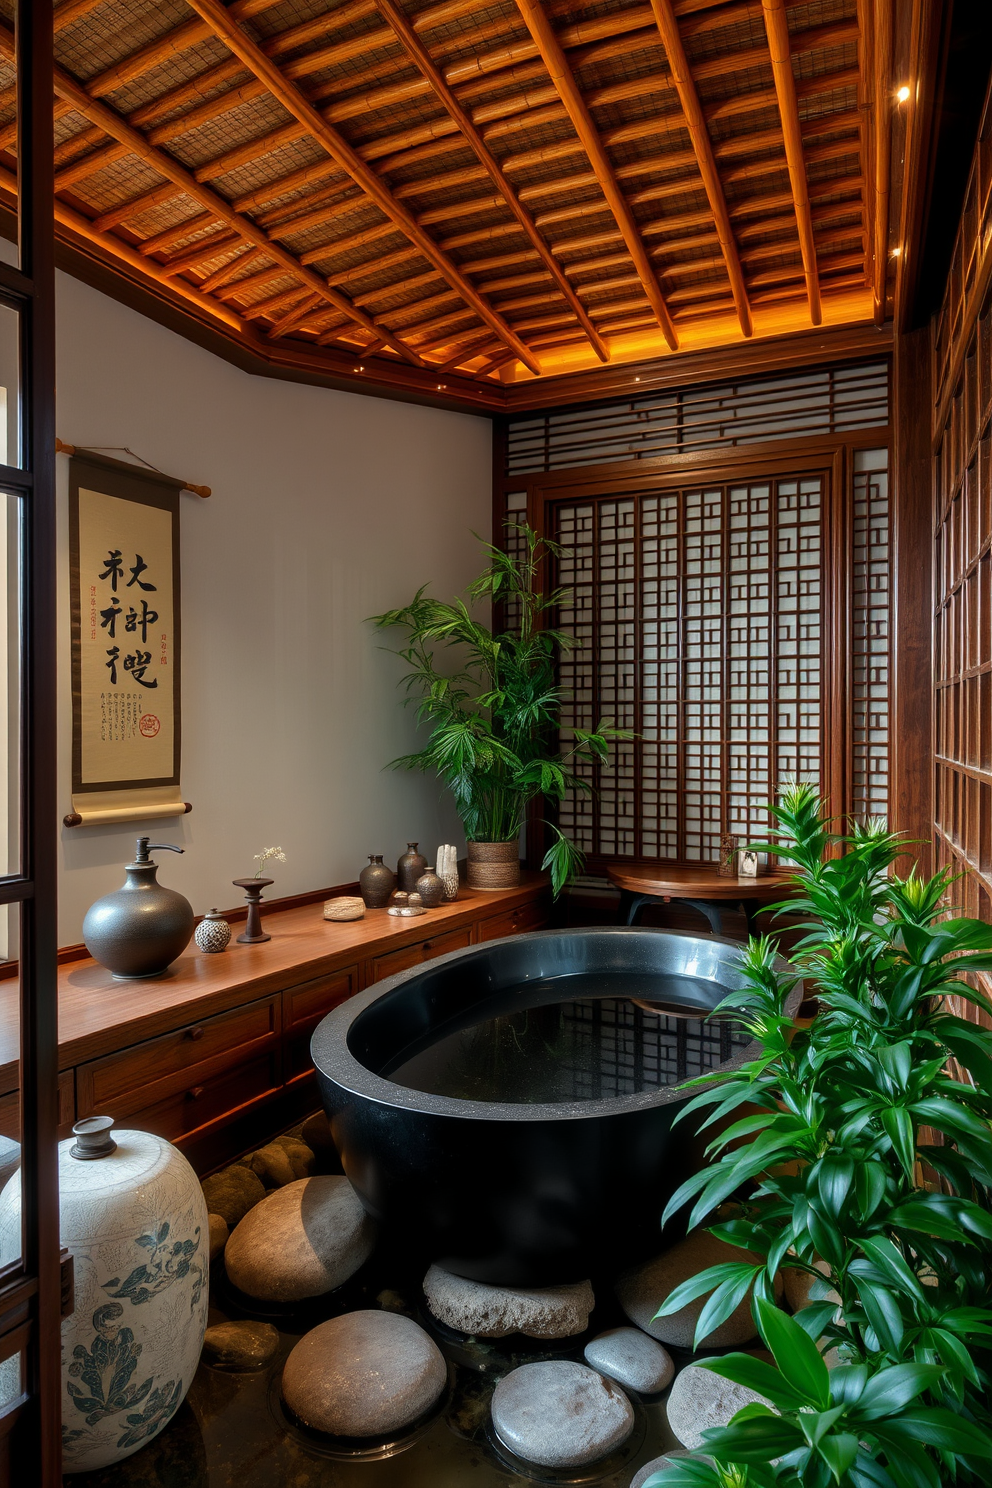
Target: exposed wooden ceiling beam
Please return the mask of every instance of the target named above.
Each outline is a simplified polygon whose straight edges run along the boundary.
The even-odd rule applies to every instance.
[[[356,309],[345,296],[307,269],[286,250],[270,242],[267,235],[249,219],[235,212],[225,200],[195,180],[189,172],[169,155],[158,150],[109,107],[89,96],[82,84],[61,68],[56,67],[54,77],[56,92],[86,118],[98,125],[166,179],[181,187],[187,195],[208,209],[245,239],[264,247],[272,258],[281,263],[305,284],[358,323],[378,334],[382,332],[365,313]],[[0,24],[0,54],[12,61],[15,56],[14,36],[6,25]],[[415,365],[421,365],[420,358],[400,341],[390,335],[390,344]]]
[[[893,37],[891,0],[874,0],[872,49],[874,105],[874,204],[873,283],[874,317],[877,326],[884,323],[886,313],[890,194],[892,112],[891,81]]]
[[[633,213],[621,191],[610,160],[595,127],[550,21],[539,0],[516,0],[517,6],[534,40],[578,136],[582,143],[632,258],[650,303],[667,342],[672,350],[678,349],[678,338],[655,271],[642,241]]]
[[[405,15],[392,0],[376,0],[378,10],[431,86],[451,118],[457,125],[499,193],[506,206],[514,215],[579,320],[600,360],[609,360],[609,349],[591,321],[560,266],[551,253],[536,226],[533,218],[483,139],[472,118],[464,109]]]
[[[428,234],[417,223],[406,207],[394,198],[386,185],[355,151],[339,132],[320,115],[295,85],[287,81],[278,67],[238,25],[219,0],[189,0],[190,4],[225,44],[241,59],[307,132],[367,194],[387,217],[436,265],[449,285],[461,295],[467,306],[495,331],[533,373],[540,374],[540,364],[517,334],[492,308]]]
[[[820,325],[822,318],[816,252],[807,186],[796,85],[792,67],[790,38],[785,0],[762,0],[763,17],[771,56],[774,80],[785,146],[786,158],[792,191],[806,283],[811,324]]]
[[[753,335],[753,325],[746,287],[728,209],[702,107],[682,40],[671,0],[652,0],[652,7],[668,60],[673,82],[677,91],[724,257],[738,318],[745,338]]]

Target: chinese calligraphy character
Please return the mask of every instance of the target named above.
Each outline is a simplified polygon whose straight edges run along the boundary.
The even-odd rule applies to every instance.
[[[116,633],[115,628],[117,618],[124,612],[115,595],[112,599],[111,607],[100,611],[101,619],[101,628],[108,628],[110,639],[115,639]]]
[[[116,595],[118,584],[118,579],[122,577],[123,571],[122,554],[120,550],[110,550],[105,561],[107,566],[105,571],[98,576],[102,580],[110,579],[113,591]]]
[[[142,598],[140,614],[133,606],[128,611],[125,621],[125,630],[130,633],[140,629],[142,642],[147,644],[147,627],[158,620],[158,613],[150,609],[146,601]]]
[[[116,685],[118,680],[117,667],[117,663],[120,653],[120,649],[116,645],[105,652],[110,659],[106,665],[111,672],[111,680],[112,684]]]
[[[125,657],[123,662],[124,670],[131,673],[133,679],[145,687],[156,688],[158,684],[157,678],[150,681],[145,680],[145,672],[151,662],[151,653],[138,651]]]
[[[128,582],[127,587],[130,587],[136,583],[141,590],[148,591],[154,591],[156,586],[141,580],[140,574],[145,571],[148,567],[140,554],[136,554],[136,562],[130,569],[132,577]]]

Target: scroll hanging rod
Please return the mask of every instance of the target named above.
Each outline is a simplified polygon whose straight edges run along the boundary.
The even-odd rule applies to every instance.
[[[64,454],[71,457],[78,453],[83,454],[87,452],[74,445],[65,442],[60,439],[56,438],[55,447],[57,454]],[[208,498],[211,494],[211,487],[189,483],[184,483],[182,489],[193,493],[202,498]],[[123,450],[127,453],[132,453],[131,451]]]

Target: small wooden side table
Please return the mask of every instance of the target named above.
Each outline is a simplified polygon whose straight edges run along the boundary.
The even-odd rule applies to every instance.
[[[792,891],[790,871],[776,870],[752,878],[719,876],[715,866],[688,867],[662,864],[641,863],[629,865],[610,865],[606,871],[609,878],[621,891],[621,922],[629,926],[635,925],[644,906],[651,903],[679,901],[703,913],[714,934],[722,934],[721,909],[738,906],[743,910],[749,934],[755,933],[755,918],[762,908],[788,898]]]

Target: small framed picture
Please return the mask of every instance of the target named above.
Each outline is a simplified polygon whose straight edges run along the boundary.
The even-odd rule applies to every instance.
[[[747,877],[754,878],[759,874],[758,853],[754,851],[744,850],[739,853],[739,877]]]

